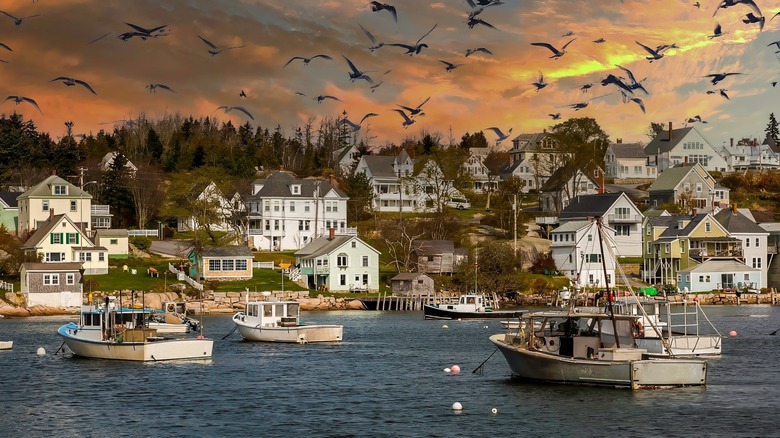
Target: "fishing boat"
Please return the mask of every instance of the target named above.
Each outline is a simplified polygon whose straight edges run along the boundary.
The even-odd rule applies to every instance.
[[[151,329],[144,323],[153,310],[146,308],[127,308],[117,305],[115,298],[107,296],[105,302],[99,305],[82,306],[79,324],[71,322],[59,328],[58,333],[63,339],[63,345],[67,346],[75,355],[91,358],[137,361],[155,361],[193,359],[208,359],[212,357],[213,340],[205,338],[201,335],[196,338],[169,338],[158,336],[157,329]]]
[[[197,320],[188,316],[187,315],[186,303],[182,302],[165,302],[163,306],[162,310],[155,311],[149,318],[147,323],[148,327],[156,329],[158,333],[187,333],[191,331],[198,331],[200,328],[200,322]]]
[[[300,303],[293,301],[248,301],[245,305],[245,311],[237,313],[233,316],[233,321],[237,330],[244,339],[254,341],[289,343],[334,342],[343,341],[343,325],[305,325],[300,323]]]
[[[503,311],[495,310],[486,304],[485,296],[481,294],[465,294],[460,296],[456,304],[443,304],[425,305],[423,308],[425,319],[444,319],[448,320],[469,319],[499,319],[518,318],[526,311],[521,310],[511,311]]]

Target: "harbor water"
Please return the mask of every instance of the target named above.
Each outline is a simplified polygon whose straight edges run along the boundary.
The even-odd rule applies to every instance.
[[[723,357],[709,361],[708,387],[642,391],[525,383],[512,380],[505,359],[498,352],[486,362],[482,374],[472,372],[496,350],[487,337],[502,330],[498,321],[425,321],[421,312],[309,312],[302,315],[305,323],[344,324],[344,343],[325,345],[271,344],[243,342],[236,332],[224,340],[220,339],[234,327],[229,316],[204,316],[206,335],[216,340],[210,361],[135,363],[74,358],[68,351],[54,355],[61,342],[55,331],[67,318],[0,319],[0,340],[14,340],[14,350],[0,352],[0,436],[49,437],[113,436],[152,437],[176,436],[197,437],[255,436],[392,437],[404,436],[479,437],[517,435],[526,437],[681,436],[780,436],[776,418],[780,404],[777,364],[780,336],[769,335],[780,327],[780,308],[768,306],[706,307],[707,315],[724,336]],[[462,370],[457,376],[442,370],[457,364]],[[460,412],[451,410],[454,402],[463,404]],[[36,355],[38,347],[46,348],[46,355]]]

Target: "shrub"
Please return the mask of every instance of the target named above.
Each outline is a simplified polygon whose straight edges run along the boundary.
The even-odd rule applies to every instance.
[[[138,237],[133,237],[130,241],[130,243],[140,250],[145,250],[149,249],[151,245],[151,241],[148,237],[142,236],[136,236]]]

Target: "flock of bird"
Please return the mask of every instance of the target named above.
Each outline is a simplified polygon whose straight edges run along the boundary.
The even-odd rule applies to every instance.
[[[597,81],[584,84],[577,87],[583,97],[580,101],[558,106],[576,111],[586,108],[594,101],[619,93],[624,104],[634,104],[642,113],[646,113],[646,100],[650,93],[643,83],[647,78],[638,79],[630,69],[616,64],[616,70]],[[366,48],[371,52],[403,49],[397,53],[414,57],[424,52],[429,53],[430,47],[424,40],[438,28],[436,23],[414,41],[400,42],[386,42],[379,39],[362,24],[356,23],[370,43]],[[114,37],[125,42],[134,39],[145,41],[161,38],[170,35],[170,26],[166,24],[149,28],[124,21],[127,28],[106,33],[88,42],[88,46]],[[482,19],[486,11],[496,10],[506,2],[501,0],[465,0],[466,6],[464,22],[469,29],[480,27],[500,32],[499,28]],[[586,42],[572,30],[560,36],[565,43],[550,41],[530,42],[531,46],[547,50],[550,60],[557,61]],[[754,0],[718,0],[713,17],[724,9],[740,6],[750,9],[740,20],[746,25],[757,25],[760,32],[768,21]],[[345,55],[341,54],[350,83],[366,83],[371,93],[375,92],[385,81],[375,81],[376,72],[360,68]],[[424,116],[423,106],[431,99],[430,95],[417,106],[396,104],[396,108],[386,110],[398,114],[404,129],[416,123],[418,117]],[[659,62],[672,50],[681,48],[674,43],[651,46],[635,41],[649,63]],[[337,57],[322,52],[307,56],[293,55],[280,67],[284,69],[293,64],[305,66],[336,61]],[[385,15],[395,23],[399,21],[399,8],[392,4],[372,1],[363,6],[375,13]],[[221,46],[197,34],[204,50],[213,57],[228,51],[244,48],[245,44]],[[59,82],[68,87],[79,86],[89,93],[99,94],[90,84],[78,78],[59,76],[48,82]],[[375,112],[368,112],[357,123],[350,120],[345,114],[337,122],[357,133],[367,120],[380,115]],[[703,75],[713,87],[742,72],[726,71]],[[492,57],[495,53],[487,47],[471,46],[462,51],[464,59],[476,55]],[[43,115],[41,108],[32,97],[9,94],[4,101],[31,105]],[[214,109],[230,113],[234,110],[252,120],[256,120],[248,108],[238,105],[221,105]],[[436,59],[446,73],[452,73],[464,64],[454,59]],[[550,86],[543,73],[539,70],[537,79],[529,85],[538,93]],[[1,10],[1,14],[11,19],[17,29],[27,20],[41,15],[16,16]],[[507,139],[512,132],[511,128],[506,132],[494,126],[484,129],[493,133],[497,143]],[[160,83],[150,83],[144,87],[154,94],[159,90],[176,93],[172,86]],[[342,101],[339,97],[322,93],[311,99],[318,104]],[[708,39],[718,38],[729,33],[718,21]],[[705,92],[709,95],[718,95],[730,101],[728,88],[714,88]],[[607,88],[607,92],[592,97],[588,95],[598,84]],[[684,123],[708,123],[697,115],[685,118]],[[551,112],[547,115],[553,120],[561,120],[561,112]],[[773,41],[768,47],[776,46],[775,56],[780,54],[780,41]],[[608,40],[601,38],[590,39],[590,44],[604,44]],[[0,41],[0,49],[13,53],[10,46]],[[241,90],[238,97],[247,98],[246,92]],[[701,2],[694,2],[692,7],[701,8]],[[770,17],[769,21],[780,15],[779,11]],[[295,95],[306,96],[302,91],[296,91]],[[392,70],[386,70],[383,75],[389,74]],[[772,88],[778,83],[772,82]]]

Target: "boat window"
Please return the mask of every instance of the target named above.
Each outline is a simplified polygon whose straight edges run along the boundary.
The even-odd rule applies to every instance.
[[[272,304],[267,304],[263,305],[263,316],[267,317],[271,317],[272,316],[273,306]]]
[[[276,304],[275,307],[275,316],[280,317],[281,317],[285,316],[284,312],[285,308],[285,305],[283,304]]]
[[[299,314],[299,307],[300,307],[298,303],[289,303],[291,304],[287,304],[287,316],[290,317],[295,317],[297,318]]]
[[[247,312],[248,316],[258,316],[258,305],[248,305],[247,308]]]

